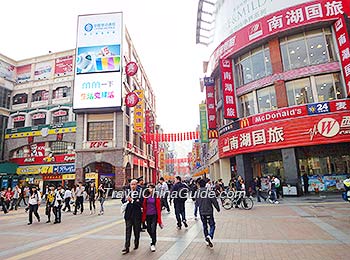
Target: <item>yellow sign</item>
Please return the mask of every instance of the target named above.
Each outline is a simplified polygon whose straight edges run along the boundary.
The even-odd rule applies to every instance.
[[[62,177],[63,180],[75,180],[75,174],[63,174]]]
[[[206,168],[194,174],[193,177],[197,177],[205,174],[208,174],[209,170],[210,169]]]
[[[18,175],[29,174],[52,174],[53,172],[53,166],[42,165],[39,165],[35,166],[21,166],[17,168],[16,172]]]
[[[42,132],[40,131],[32,131],[28,132],[23,132],[19,133],[7,134],[5,135],[5,139],[20,138],[22,138],[32,136],[42,136]],[[76,131],[76,127],[68,127],[70,128],[65,128],[49,129],[48,131],[48,135],[54,135],[62,133],[75,133]]]
[[[96,173],[86,173],[85,175],[85,179],[94,179],[98,178],[98,174]]]
[[[144,131],[144,105],[144,90],[135,90],[134,92],[138,95],[139,99],[139,101],[137,104],[134,109],[134,132],[141,133],[145,132]]]

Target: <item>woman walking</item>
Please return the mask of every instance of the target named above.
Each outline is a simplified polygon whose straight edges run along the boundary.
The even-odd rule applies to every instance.
[[[38,213],[38,207],[40,206],[41,200],[41,195],[40,193],[34,185],[31,189],[29,196],[28,202],[29,206],[29,220],[28,225],[31,225],[32,223],[32,218],[33,212],[36,217],[39,223],[40,221],[40,217]]]
[[[157,251],[156,250],[155,245],[156,245],[156,241],[157,223],[159,224],[160,228],[163,228],[162,220],[161,215],[161,201],[159,197],[158,198],[154,192],[155,190],[155,185],[151,184],[148,185],[148,190],[145,191],[145,198],[143,201],[142,224],[146,222],[147,229],[147,233],[148,232],[152,241],[151,242],[150,250],[153,252]]]
[[[88,192],[90,208],[90,215],[95,214],[96,210],[95,203],[96,197],[95,199],[96,195],[96,192],[95,183],[93,182],[92,181],[89,187]],[[93,207],[93,212],[92,210]]]
[[[99,211],[98,215],[103,215],[104,213],[104,209],[103,205],[105,200],[106,194],[106,190],[104,189],[104,185],[102,184],[100,184],[98,188],[98,191],[96,199],[100,202],[100,213]]]

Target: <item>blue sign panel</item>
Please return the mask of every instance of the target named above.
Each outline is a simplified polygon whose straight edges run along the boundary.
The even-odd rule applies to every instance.
[[[329,113],[330,111],[330,107],[329,102],[319,102],[321,103],[308,104],[307,107],[309,116],[310,115],[318,114]]]
[[[59,173],[57,174],[68,173],[74,173],[75,171],[75,165],[73,164],[67,164],[65,165],[57,165],[53,166],[53,173]]]

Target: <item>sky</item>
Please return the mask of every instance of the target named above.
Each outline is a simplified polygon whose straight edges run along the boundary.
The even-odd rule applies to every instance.
[[[100,13],[117,12],[123,11],[124,21],[156,96],[157,116],[157,121],[167,133],[194,131],[199,123],[199,115],[198,104],[206,97],[200,91],[199,78],[203,77],[202,70],[202,61],[209,58],[208,50],[204,47],[195,43],[196,23],[198,0],[149,0],[145,1],[139,0],[62,0],[53,2],[45,0],[12,0],[1,3],[0,30],[2,34],[0,45],[0,53],[14,60],[19,60],[47,54],[49,51],[56,52],[74,49],[76,45],[77,15]]]

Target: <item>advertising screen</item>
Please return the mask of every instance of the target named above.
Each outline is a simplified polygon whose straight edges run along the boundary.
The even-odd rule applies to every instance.
[[[110,108],[121,107],[121,91],[122,81],[121,77],[122,55],[122,13],[109,13],[106,14],[82,15],[78,17],[78,24],[75,71],[74,94],[73,106],[75,110],[87,109]]]

